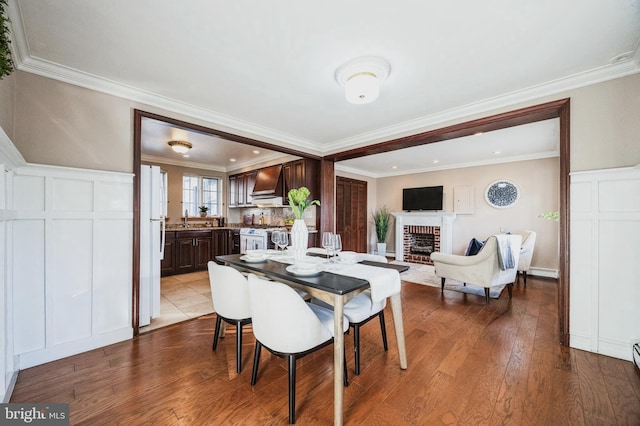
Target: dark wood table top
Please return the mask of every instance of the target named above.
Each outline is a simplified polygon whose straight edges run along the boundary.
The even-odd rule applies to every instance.
[[[324,271],[315,276],[301,276],[295,275],[285,270],[288,264],[271,260],[256,263],[252,262],[246,262],[240,259],[241,255],[237,254],[233,255],[216,256],[215,259],[226,264],[239,267],[246,270],[258,272],[272,278],[284,280],[311,287],[316,289],[335,294],[343,295],[369,286],[368,281],[356,278]],[[360,263],[372,266],[385,267],[394,269],[403,268],[407,270],[408,266],[398,265],[393,265],[384,263],[364,261]]]

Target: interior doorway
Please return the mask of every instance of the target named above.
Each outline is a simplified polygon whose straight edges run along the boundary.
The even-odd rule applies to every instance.
[[[353,251],[361,253],[367,253],[367,182],[354,179],[336,176],[336,233],[341,235],[343,247],[343,251]]]

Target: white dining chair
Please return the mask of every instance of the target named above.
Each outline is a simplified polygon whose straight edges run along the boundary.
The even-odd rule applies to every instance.
[[[295,423],[296,369],[296,360],[332,343],[334,339],[334,315],[332,311],[319,306],[307,303],[290,287],[280,282],[265,280],[251,273],[248,278],[253,331],[256,341],[251,385],[256,385],[261,350],[263,346],[276,356],[287,359],[288,363],[289,387],[289,424]],[[343,365],[344,371],[344,385],[348,386],[346,360]],[[348,331],[349,323],[345,317],[344,322],[344,332]]]
[[[379,317],[383,346],[386,352],[388,347],[384,314],[384,310],[386,306],[386,299],[380,302],[373,302],[371,295],[371,290],[365,290],[346,303],[344,307],[344,315],[348,318],[350,326],[354,329],[354,358],[355,366],[354,370],[356,375],[360,375],[360,327],[376,317]],[[388,263],[386,257],[373,254],[357,253],[358,260],[365,260],[384,263]],[[313,297],[310,302],[324,307],[332,310],[331,306]]]
[[[249,291],[247,278],[234,268],[220,265],[213,261],[208,261],[208,269],[213,305],[216,316],[216,321],[212,349],[215,351],[217,347],[222,321],[236,326],[236,370],[239,374],[242,369],[242,330],[243,326],[252,323],[251,310],[249,302]]]

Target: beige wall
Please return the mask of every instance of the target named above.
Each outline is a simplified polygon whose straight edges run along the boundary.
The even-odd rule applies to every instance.
[[[14,122],[13,121],[14,117],[15,85],[15,72],[9,76],[3,78],[0,82],[0,126],[5,132],[10,139],[13,139]]]
[[[0,109],[0,123],[6,133],[14,122],[12,140],[27,162],[94,169],[132,172],[133,109],[137,108],[206,126],[222,128],[209,123],[115,97],[24,72],[16,71],[10,78],[0,81],[0,95],[4,105]],[[430,126],[426,130],[522,107],[571,96],[571,170],[576,171],[631,166],[640,163],[640,150],[636,149],[640,141],[640,73],[630,76],[478,114],[464,119]],[[5,108],[4,100],[11,97],[11,86],[15,82],[15,109]]]
[[[532,263],[534,267],[557,270],[558,266],[558,226],[557,222],[537,217],[541,212],[558,210],[559,170],[559,158],[544,159],[416,174],[377,179],[377,204],[388,206],[392,212],[402,211],[402,188],[444,185],[444,211],[454,211],[453,202],[453,193],[456,186],[472,186],[474,190],[474,214],[458,215],[453,225],[453,252],[460,255],[464,253],[471,238],[485,239],[490,235],[498,233],[504,230],[515,233],[525,230],[537,231],[537,240]],[[505,209],[496,209],[487,204],[484,198],[484,192],[488,185],[499,179],[507,179],[513,181],[520,187],[521,197],[513,207]],[[395,227],[387,238],[388,250],[394,250]]]
[[[225,216],[226,207],[227,181],[227,175],[223,172],[164,164],[157,163],[143,162],[143,164],[154,165],[160,166],[160,169],[167,172],[167,207],[168,223],[180,223],[181,219],[184,215],[184,210],[182,207],[182,176],[185,174],[190,174],[207,177],[217,177],[221,178],[222,184],[222,197],[223,203],[222,208],[223,216]]]

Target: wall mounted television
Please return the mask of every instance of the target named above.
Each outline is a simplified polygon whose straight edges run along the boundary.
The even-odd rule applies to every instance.
[[[403,191],[402,207],[404,211],[423,211],[425,210],[438,211],[443,209],[443,186],[429,186],[431,187],[409,188],[404,188]]]

